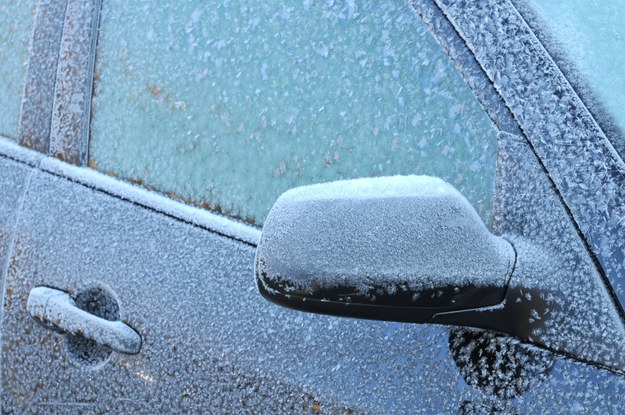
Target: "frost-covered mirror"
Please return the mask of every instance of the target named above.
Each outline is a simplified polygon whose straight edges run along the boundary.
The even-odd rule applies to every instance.
[[[421,323],[431,323],[473,327],[509,334],[554,351],[621,372],[625,372],[625,330],[602,279],[557,196],[523,138],[501,133],[499,138],[500,152],[495,210],[495,235],[489,232],[472,206],[453,186],[438,178],[423,176],[400,176],[350,180],[300,187],[287,191],[275,203],[265,223],[256,256],[255,272],[261,294],[273,302],[300,310],[352,317]]]
[[[270,300],[295,308],[333,314],[400,321],[427,322],[437,313],[469,308],[491,306],[502,302],[515,260],[514,250],[507,241],[490,233],[472,206],[454,187],[440,179],[427,176],[395,176],[341,181],[295,188],[284,193],[273,206],[264,227],[256,258],[256,273],[261,293]]]

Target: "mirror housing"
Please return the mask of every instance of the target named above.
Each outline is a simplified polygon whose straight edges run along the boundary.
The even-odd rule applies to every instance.
[[[269,300],[295,309],[344,316],[407,322],[430,322],[436,314],[492,306],[503,301],[515,261],[515,251],[508,241],[489,232],[473,207],[454,187],[440,179],[426,176],[396,176],[341,181],[294,188],[284,193],[274,205],[265,223],[256,255],[255,272],[260,293]]]

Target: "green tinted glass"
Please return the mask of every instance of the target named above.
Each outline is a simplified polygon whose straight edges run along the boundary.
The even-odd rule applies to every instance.
[[[349,178],[403,174],[429,174],[445,178],[465,194],[486,221],[490,221],[496,153],[496,133],[489,119],[442,49],[404,1],[340,2],[300,2],[295,6],[285,6],[283,1],[263,2],[197,1],[178,2],[166,1],[141,5],[137,2],[104,1],[97,57],[91,131],[90,166],[193,203],[260,224],[281,192],[298,185]]]
[[[34,19],[34,1],[16,0],[0,4],[0,109],[0,135],[16,139],[18,132],[18,127],[24,81],[26,76],[29,40]]]

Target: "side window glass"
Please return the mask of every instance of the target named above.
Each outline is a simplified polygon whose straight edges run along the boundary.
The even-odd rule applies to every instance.
[[[0,3],[0,131],[0,135],[13,139],[17,139],[23,88],[26,76],[29,40],[34,19],[35,2],[22,0]]]
[[[407,3],[392,1],[362,2],[303,2],[291,7],[277,1],[248,4],[225,1],[207,1],[140,3],[104,0],[97,51],[90,136],[90,166],[123,179],[139,183],[179,199],[261,225],[276,198],[290,187],[339,179],[404,174],[438,175],[453,184],[469,199],[485,221],[490,224],[496,153],[496,131],[459,73]]]

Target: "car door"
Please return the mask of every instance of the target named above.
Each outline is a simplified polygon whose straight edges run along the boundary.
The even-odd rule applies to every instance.
[[[49,110],[21,110],[20,130],[3,132],[23,146],[2,139],[4,275],[2,394],[4,412],[79,412],[342,413],[365,412],[407,413],[584,411],[617,412],[622,405],[622,375],[561,354],[488,332],[424,325],[366,321],[306,314],[270,305],[257,294],[253,278],[254,255],[264,217],[278,194],[294,185],[352,177],[420,173],[443,176],[466,195],[493,231],[504,233],[517,225],[530,232],[523,217],[539,218],[547,211],[556,229],[575,227],[558,193],[514,119],[485,76],[466,76],[478,67],[454,54],[454,38],[438,35],[477,94],[485,111],[409,5],[304,4],[296,7],[219,4],[139,6],[103,1],[97,49],[92,49],[100,10],[98,2],[70,2],[52,11],[46,2],[38,3],[23,101],[37,93],[48,98]],[[142,338],[139,354],[117,353],[79,335],[58,334],[37,324],[29,314],[26,301],[36,286],[68,292],[80,309],[129,325]],[[607,329],[607,341],[598,341],[581,360],[590,360],[610,345],[620,328],[609,287],[596,269],[582,238],[563,240],[558,249],[570,248],[573,262],[586,264],[574,294],[581,296],[580,305],[604,305],[587,311]],[[58,50],[51,83],[36,76],[33,54],[41,28],[56,29]],[[414,7],[431,27],[449,25],[440,9]],[[510,197],[542,200],[535,210],[514,210]],[[505,188],[508,198],[494,197],[496,184]],[[583,290],[593,293],[601,301],[585,302]],[[544,239],[553,226],[537,232]],[[44,120],[38,130],[31,119]]]

